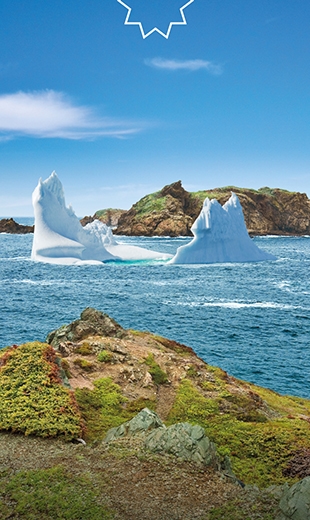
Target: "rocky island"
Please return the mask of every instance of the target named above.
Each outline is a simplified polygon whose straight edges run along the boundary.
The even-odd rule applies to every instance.
[[[34,231],[34,226],[28,226],[19,224],[12,218],[8,219],[1,219],[0,222],[0,233],[19,234],[24,234],[33,233]]]
[[[239,520],[251,519],[304,520],[309,517],[310,461],[310,400],[282,395],[237,379],[219,368],[211,366],[197,356],[191,348],[171,340],[147,332],[125,329],[106,314],[87,307],[80,318],[50,333],[45,343],[35,342],[0,350],[0,518],[63,518],[143,520],[193,520]]]
[[[310,201],[305,193],[294,192],[278,189],[262,188],[258,190],[242,188],[231,186],[196,192],[188,192],[183,188],[181,180],[165,187],[160,191],[146,196],[132,206],[130,210],[121,214],[118,221],[118,225],[114,234],[134,236],[192,236],[190,229],[202,209],[205,198],[216,199],[222,206],[228,201],[232,191],[238,196],[242,207],[248,232],[252,235],[301,235],[310,234]]]

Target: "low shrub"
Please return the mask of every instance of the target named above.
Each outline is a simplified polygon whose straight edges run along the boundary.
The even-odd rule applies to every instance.
[[[98,354],[97,359],[99,362],[104,363],[111,362],[113,359],[113,354],[105,349]]]
[[[77,354],[85,356],[93,354],[93,349],[91,345],[89,343],[85,342],[83,344],[78,347],[74,350],[74,353]]]
[[[51,346],[37,342],[33,342],[9,349],[0,358],[0,430],[4,430],[46,437],[62,435],[69,439],[81,436],[82,428],[82,421],[73,392],[63,386],[55,352]]]
[[[136,414],[127,411],[123,406],[127,400],[122,394],[120,387],[110,378],[102,378],[94,381],[95,389],[91,390],[84,388],[80,389],[76,389],[75,394],[83,418],[86,424],[86,440],[103,439],[110,428],[118,426],[132,417]]]
[[[149,373],[150,373],[155,384],[160,385],[160,384],[164,384],[168,382],[168,377],[166,373],[164,372],[156,362],[154,358],[153,354],[149,354],[145,360],[145,364],[149,367]]]

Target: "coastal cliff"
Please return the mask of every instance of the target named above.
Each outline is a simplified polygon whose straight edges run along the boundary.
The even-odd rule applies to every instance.
[[[203,202],[206,197],[217,199],[222,205],[230,198],[232,190],[237,195],[242,206],[248,232],[252,235],[301,235],[310,234],[310,201],[305,193],[294,192],[278,189],[263,188],[256,190],[236,187],[232,186],[196,192],[187,192],[180,181],[164,187],[161,191],[146,196],[132,206],[130,210],[121,214],[118,221],[118,225],[114,234],[134,236],[192,236],[190,229],[200,212]]]

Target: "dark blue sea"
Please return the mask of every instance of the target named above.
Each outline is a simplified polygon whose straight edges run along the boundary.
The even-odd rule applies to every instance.
[[[16,235],[0,234],[0,347],[35,340],[44,340],[48,332],[77,318],[85,307],[91,306],[109,314],[124,327],[150,331],[189,345],[209,364],[220,366],[234,376],[283,393],[310,398],[310,237],[269,237],[255,238],[255,244],[278,257],[276,262],[195,266],[110,264],[99,266],[59,266],[32,262],[30,258],[33,235]],[[174,253],[178,247],[189,240],[184,238],[124,238],[120,241],[160,251]],[[31,219],[18,219],[24,225]]]

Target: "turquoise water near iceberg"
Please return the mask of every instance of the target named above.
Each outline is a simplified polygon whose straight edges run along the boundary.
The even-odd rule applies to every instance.
[[[310,397],[310,237],[264,237],[255,239],[255,244],[278,257],[276,262],[195,266],[182,266],[158,264],[111,264],[99,266],[58,266],[32,262],[30,258],[32,235],[12,235],[0,234],[0,347],[32,340],[44,340],[48,332],[77,318],[86,305],[95,307],[111,315],[125,327],[152,331],[189,345],[208,363],[222,367],[234,376],[271,388],[281,393]],[[186,238],[143,238],[121,237],[122,241],[159,251],[175,253],[177,247],[187,242]]]

